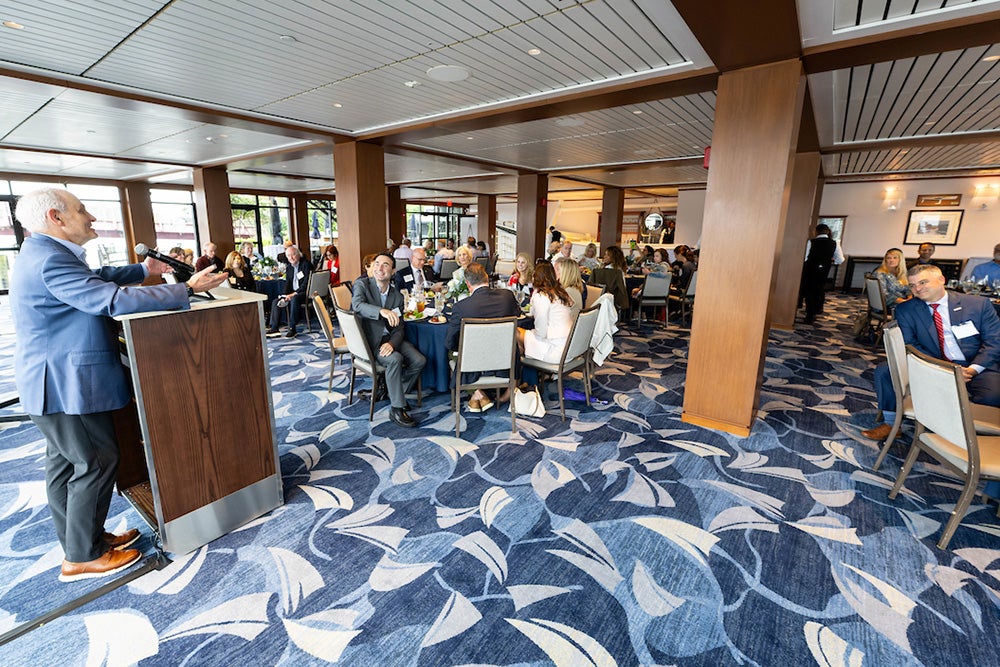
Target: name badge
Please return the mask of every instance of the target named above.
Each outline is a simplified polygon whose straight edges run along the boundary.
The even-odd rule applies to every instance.
[[[404,275],[404,282],[413,282],[414,279],[412,274],[410,275]]]
[[[961,339],[977,335],[979,335],[979,332],[972,321],[966,321],[959,325],[952,327],[952,332],[957,339]]]
[[[304,279],[304,275],[302,271],[298,271],[296,275],[296,277],[300,280]]]

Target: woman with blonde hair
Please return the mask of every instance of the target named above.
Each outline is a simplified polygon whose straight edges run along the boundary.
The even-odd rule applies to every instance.
[[[255,291],[255,280],[247,263],[246,258],[237,251],[233,251],[228,254],[225,263],[225,270],[229,275],[228,281],[231,287],[239,290],[250,291]]]
[[[582,280],[578,263],[574,259],[563,257],[558,257],[555,263],[555,272],[560,283],[564,288],[572,301],[571,310],[574,317],[582,310],[584,299],[583,295],[584,291],[584,285]]]
[[[522,252],[517,254],[515,261],[515,269],[508,282],[508,287],[516,287],[520,290],[529,289],[532,283],[533,273],[533,263],[529,253]]]
[[[907,278],[907,271],[902,251],[898,248],[890,248],[885,254],[882,264],[875,270],[874,275],[878,280],[884,292],[887,310],[891,313],[898,304],[912,297]]]

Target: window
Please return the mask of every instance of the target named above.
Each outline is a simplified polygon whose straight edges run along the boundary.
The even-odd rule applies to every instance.
[[[310,249],[314,256],[320,254],[323,247],[332,244],[336,245],[338,238],[336,204],[335,200],[317,199],[309,199],[307,203],[307,213],[310,224]]]
[[[231,194],[231,202],[235,243],[237,247],[244,242],[251,242],[264,256],[275,258],[283,249],[284,242],[290,238],[290,218],[289,197],[263,195]]]
[[[196,230],[196,216],[192,193],[186,190],[160,189],[150,189],[150,193],[156,237],[154,242],[161,252],[166,253],[173,247],[195,250],[199,247]]]
[[[420,245],[427,239],[436,240],[440,238],[458,239],[460,235],[460,217],[466,213],[466,208],[462,206],[440,206],[409,204],[406,206],[407,218],[407,226],[406,235],[413,240],[413,246]],[[398,243],[402,239],[392,239]]]

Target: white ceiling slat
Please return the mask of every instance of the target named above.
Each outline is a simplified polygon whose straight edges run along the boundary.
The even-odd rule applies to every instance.
[[[610,11],[606,5],[599,3],[591,3],[574,12],[566,12],[566,17],[574,22],[578,29],[584,31],[588,42],[601,45],[609,55],[614,56],[620,64],[616,64],[615,68],[619,74],[627,74],[650,69],[650,64],[642,60],[631,46],[641,40],[618,15]]]
[[[601,78],[627,73],[631,70],[624,61],[604,42],[598,39],[587,31],[597,29],[596,22],[591,20],[588,14],[579,7],[575,11],[570,10],[549,16],[545,21],[554,30],[558,31],[561,41],[568,46],[567,50],[580,60],[593,62]]]
[[[685,61],[684,57],[679,54],[674,46],[655,23],[651,21],[634,2],[611,2],[608,7],[619,13],[623,19],[636,34],[642,43],[633,45],[652,67],[658,67],[664,64],[677,64]]]

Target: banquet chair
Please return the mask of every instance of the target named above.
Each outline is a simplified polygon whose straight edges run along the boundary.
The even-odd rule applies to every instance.
[[[865,275],[865,290],[867,295],[869,323],[875,334],[875,342],[877,343],[883,335],[883,330],[886,323],[890,321],[892,317],[886,305],[885,294],[881,283],[873,274],[869,273]]]
[[[602,295],[606,293],[603,285],[588,282],[587,287],[588,287],[584,305],[584,309],[590,309],[596,304]]]
[[[343,284],[335,286],[330,286],[329,290],[335,306],[343,310],[351,310],[352,298],[352,293],[350,288]]]
[[[330,375],[328,385],[328,392],[332,391],[332,382],[334,374],[336,361],[337,357],[351,352],[347,345],[346,338],[342,337],[336,337],[334,333],[332,321],[325,302],[320,295],[313,296],[313,305],[322,330],[328,342],[331,355]]]
[[[386,370],[385,366],[377,362],[377,357],[372,350],[355,313],[349,310],[340,309],[339,305],[336,309],[338,320],[352,358],[352,368],[348,404],[353,403],[353,397],[356,375],[359,370],[372,378],[372,387],[370,405],[369,421],[373,420],[379,378],[384,376]],[[420,405],[422,398],[421,380],[418,375],[417,386],[417,400]]]
[[[311,301],[315,295],[327,293],[330,280],[330,270],[322,270],[311,273],[309,277],[306,294],[308,300]],[[304,311],[308,331],[312,333],[312,326],[310,312],[309,302],[303,302],[302,306]]]
[[[678,304],[680,308],[681,318],[682,324],[687,317],[687,313],[693,310],[697,281],[699,273],[696,269],[691,276],[686,289],[673,293],[669,294],[668,302]]]
[[[914,419],[914,412],[910,392],[910,386],[904,338],[898,324],[891,322],[883,328],[883,343],[885,348],[888,368],[894,392],[896,396],[895,417],[891,430],[876,459],[873,470],[879,469],[900,429],[904,418]],[[970,403],[976,431],[981,435],[1000,436],[1000,408]]]
[[[588,284],[598,283],[605,286],[603,289],[614,297],[615,305],[619,315],[619,322],[627,322],[628,318],[622,316],[631,307],[631,298],[626,286],[624,275],[621,270],[610,268],[593,269]]]
[[[561,417],[565,421],[563,382],[564,375],[577,369],[582,368],[586,401],[590,405],[591,375],[590,367],[591,343],[601,308],[597,306],[579,312],[571,330],[561,358],[558,363],[551,363],[540,360],[522,356],[521,361],[522,365],[532,367],[544,373],[555,375],[557,379]],[[540,394],[544,397],[544,383],[539,373]]]
[[[514,272],[516,268],[515,262],[511,260],[498,260],[495,265],[494,272],[502,279],[507,280]]]
[[[451,259],[446,259],[442,261],[442,268],[438,279],[445,282],[450,281],[454,272],[458,267],[458,263],[457,260]]]
[[[399,271],[407,269],[410,267],[410,260],[406,258],[400,257],[395,258],[395,271]]]
[[[893,500],[902,487],[920,452],[924,452],[955,473],[962,480],[962,490],[937,545],[938,549],[946,549],[955,531],[962,520],[976,492],[980,479],[1000,479],[1000,436],[977,436],[961,366],[925,355],[911,346],[906,347],[906,359],[911,385],[911,394],[917,426],[911,447],[889,496]]]
[[[667,276],[648,275],[645,280],[642,288],[636,299],[637,303],[637,324],[642,325],[642,313],[644,308],[659,307],[667,308],[668,304],[668,296],[671,277]]]
[[[511,398],[512,432],[516,432],[516,411],[513,400],[516,383],[515,367],[517,358],[517,317],[500,318],[466,318],[462,320],[458,348],[455,358],[452,400],[455,417],[456,437],[460,436],[461,420],[461,390],[496,389],[499,397],[500,389],[507,389]],[[466,383],[462,381],[462,373],[482,373],[508,370],[508,377],[481,375],[474,381]]]

